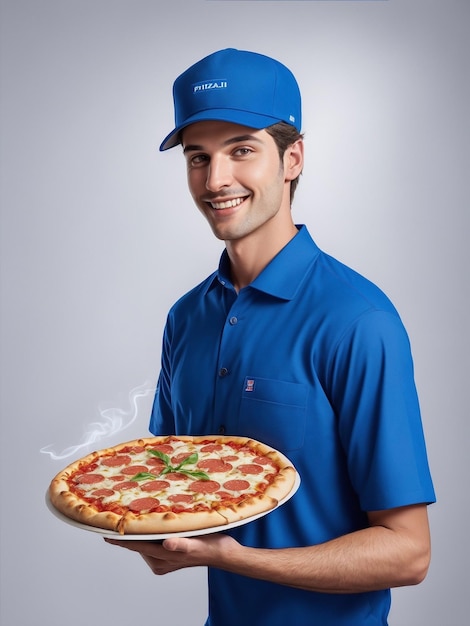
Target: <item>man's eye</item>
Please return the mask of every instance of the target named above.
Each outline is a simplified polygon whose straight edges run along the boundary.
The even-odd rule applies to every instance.
[[[252,149],[247,147],[240,147],[242,148],[238,148],[235,152],[235,155],[240,156],[246,156],[252,153]]]
[[[206,163],[208,159],[207,155],[201,154],[197,155],[195,155],[191,157],[189,161],[190,165],[197,166]]]

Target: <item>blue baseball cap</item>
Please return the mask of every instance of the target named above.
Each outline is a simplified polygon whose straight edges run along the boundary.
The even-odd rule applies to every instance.
[[[160,147],[161,152],[180,144],[180,131],[189,125],[201,121],[213,120],[230,122],[259,130],[280,122],[284,122],[293,126],[301,132],[301,97],[299,88],[295,78],[289,69],[275,59],[256,53],[229,48],[213,53],[194,64],[176,79],[173,86],[173,95],[175,111],[175,127],[162,143]]]

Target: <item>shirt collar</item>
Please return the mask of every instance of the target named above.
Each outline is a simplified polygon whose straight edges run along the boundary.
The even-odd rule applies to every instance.
[[[312,264],[320,252],[317,246],[311,237],[305,225],[298,225],[299,232],[271,261],[249,286],[265,293],[284,300],[292,300],[300,286],[307,270]],[[213,275],[213,279],[208,285],[207,291],[218,282],[223,286],[231,288],[232,284],[230,278],[230,263],[225,249],[221,256],[218,271]]]

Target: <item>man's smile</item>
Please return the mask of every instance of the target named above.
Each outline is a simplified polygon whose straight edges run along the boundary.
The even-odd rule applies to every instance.
[[[240,197],[229,200],[222,201],[216,202],[209,201],[209,203],[213,209],[219,210],[223,209],[232,208],[238,206],[244,202],[248,196]]]

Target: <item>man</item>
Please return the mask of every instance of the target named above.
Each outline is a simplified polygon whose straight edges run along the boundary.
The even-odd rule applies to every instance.
[[[292,499],[269,515],[231,531],[198,538],[171,538],[159,545],[149,542],[117,542],[140,553],[156,575],[186,567],[209,566],[209,626],[362,626],[387,624],[391,587],[417,584],[425,577],[431,555],[426,505],[435,499],[427,462],[407,334],[393,305],[376,286],[319,250],[304,226],[296,227],[291,216],[292,195],[303,167],[300,94],[294,77],[285,66],[263,55],[230,49],[217,52],[193,65],[174,82],[176,127],[161,144],[161,151],[181,144],[186,159],[189,188],[195,203],[217,237],[226,243],[217,271],[178,301],[170,310],[164,336],[161,369],[150,426],[153,434],[234,434],[259,439],[287,454],[301,475],[301,487]]]

